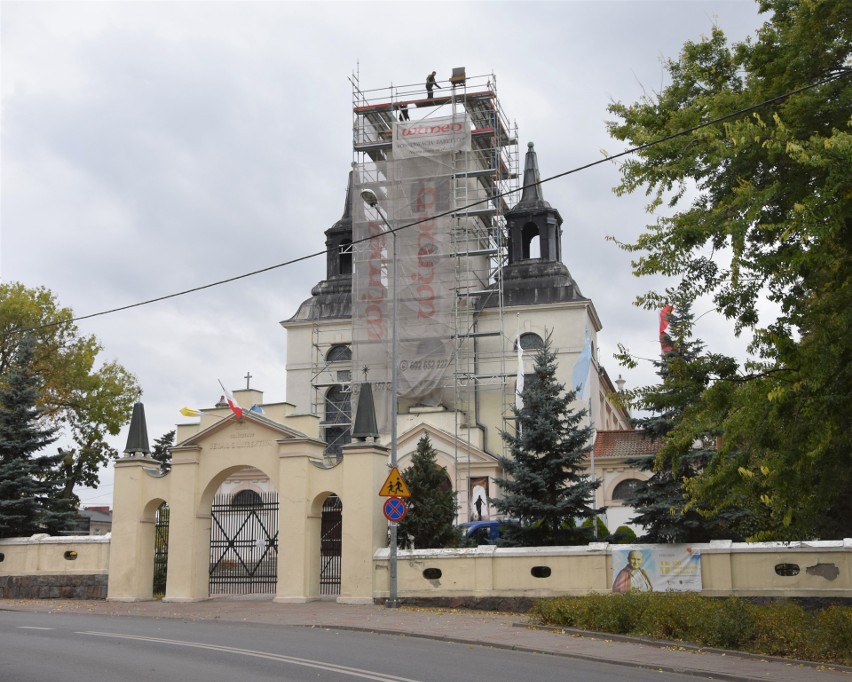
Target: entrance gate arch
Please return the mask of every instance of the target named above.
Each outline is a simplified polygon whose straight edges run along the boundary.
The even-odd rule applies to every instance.
[[[241,491],[235,495],[221,494],[214,497],[211,512],[210,563],[209,594],[274,594],[277,584],[279,503],[277,493],[257,493],[253,491]]]
[[[300,603],[328,595],[347,603],[372,603],[374,591],[373,552],[386,545],[387,524],[380,512],[377,493],[387,474],[388,449],[376,443],[353,443],[343,447],[343,457],[331,463],[324,456],[325,443],[319,439],[319,420],[301,414],[290,417],[286,403],[277,414],[280,421],[247,411],[240,418],[226,410],[203,415],[200,422],[178,432],[178,442],[172,449],[172,469],[165,475],[145,451],[134,450],[115,462],[115,497],[107,599],[125,601],[152,599],[156,510],[164,500],[169,504],[168,567],[165,601],[196,601],[210,598],[210,594],[258,591],[274,594],[275,601]],[[236,471],[254,467],[268,477],[270,489],[281,492],[276,510],[271,500],[261,499],[261,507],[214,499],[221,485]],[[353,513],[343,518],[341,500]],[[224,577],[227,581],[211,584],[211,566],[214,578]],[[250,577],[249,587],[231,585],[245,582]],[[327,500],[329,508],[324,515],[321,509]]]

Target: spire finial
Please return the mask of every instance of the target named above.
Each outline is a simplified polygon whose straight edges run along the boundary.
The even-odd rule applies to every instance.
[[[530,141],[528,144],[528,150],[526,154],[523,182],[523,189],[521,198],[516,207],[527,208],[535,207],[538,208],[550,208],[550,205],[543,199],[543,193],[540,182],[540,177],[537,159],[537,155],[534,149],[534,142]]]

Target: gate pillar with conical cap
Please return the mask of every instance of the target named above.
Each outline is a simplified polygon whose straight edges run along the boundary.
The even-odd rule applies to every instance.
[[[150,452],[144,406],[140,401],[134,404],[130,425],[126,447],[123,453],[129,457],[148,456]]]
[[[360,386],[359,396],[355,420],[352,431],[352,435],[353,439],[364,442],[367,438],[372,438],[375,442],[380,436],[378,429],[374,403],[371,385],[365,381]]]
[[[148,498],[145,488],[145,480],[151,477],[151,471],[159,471],[159,463],[151,458],[143,403],[137,402],[134,407],[124,456],[115,463],[114,502],[109,564],[108,599],[116,601],[132,601],[153,599],[153,591],[155,516],[157,505],[147,504]]]

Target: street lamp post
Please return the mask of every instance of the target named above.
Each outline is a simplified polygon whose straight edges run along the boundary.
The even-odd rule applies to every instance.
[[[397,395],[398,387],[398,361],[397,357],[398,347],[397,333],[398,325],[397,313],[398,309],[397,276],[397,247],[396,234],[378,205],[378,197],[372,189],[365,189],[360,192],[361,198],[366,204],[375,209],[387,228],[392,237],[392,296],[391,383],[391,443],[390,464],[392,468],[397,467],[397,421],[398,399]],[[386,602],[386,608],[398,608],[400,604],[398,598],[397,559],[397,522],[390,522],[389,574],[389,597]]]

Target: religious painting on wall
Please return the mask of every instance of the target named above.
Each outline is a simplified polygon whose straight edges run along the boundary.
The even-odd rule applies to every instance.
[[[700,559],[700,553],[688,545],[669,545],[664,547],[658,546],[628,546],[612,550],[612,591],[620,593],[636,592],[701,591],[702,587]]]

